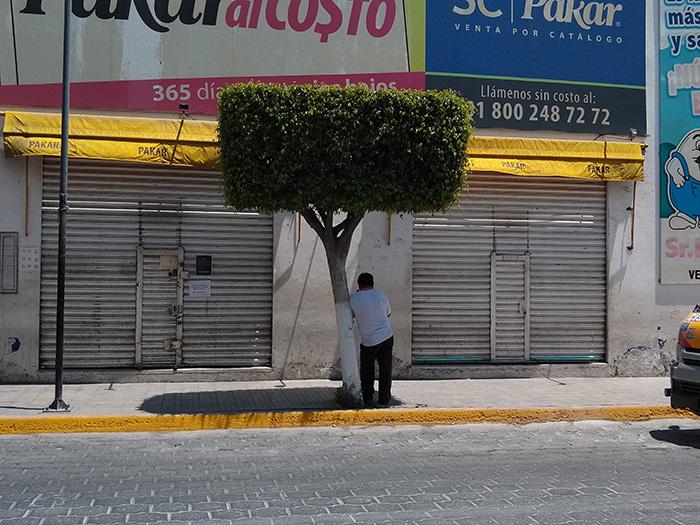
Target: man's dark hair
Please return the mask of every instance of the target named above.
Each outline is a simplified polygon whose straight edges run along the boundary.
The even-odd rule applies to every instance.
[[[364,272],[366,273],[362,273],[358,276],[357,283],[360,288],[373,287],[374,285],[374,279],[372,274]]]

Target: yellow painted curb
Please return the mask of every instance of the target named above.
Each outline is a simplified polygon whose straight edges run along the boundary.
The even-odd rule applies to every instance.
[[[643,406],[639,407],[596,407],[517,409],[390,409],[368,410],[286,412],[142,416],[51,416],[26,418],[0,418],[0,434],[72,433],[83,432],[130,432],[185,431],[224,429],[281,428],[335,426],[412,425],[439,425],[489,423],[523,424],[540,422],[592,420],[636,421],[658,419],[699,418],[690,412],[673,409],[667,406]]]

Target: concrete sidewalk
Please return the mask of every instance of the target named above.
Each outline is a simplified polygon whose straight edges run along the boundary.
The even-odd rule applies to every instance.
[[[671,410],[662,390],[670,381],[665,377],[638,378],[560,378],[393,381],[394,404],[385,410],[342,410],[335,400],[335,391],[340,382],[320,380],[249,382],[146,383],[82,384],[64,386],[64,400],[71,405],[71,413],[47,413],[41,412],[53,399],[53,385],[0,385],[0,433],[153,430],[188,430],[208,428],[235,428],[328,425],[459,423],[480,422],[519,422],[584,419],[648,419],[654,417],[689,417],[686,413]]]

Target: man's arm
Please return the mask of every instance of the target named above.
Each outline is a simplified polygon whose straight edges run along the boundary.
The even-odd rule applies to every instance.
[[[356,318],[355,312],[353,307],[352,304],[352,293],[348,301],[350,306],[353,320],[357,319]]]

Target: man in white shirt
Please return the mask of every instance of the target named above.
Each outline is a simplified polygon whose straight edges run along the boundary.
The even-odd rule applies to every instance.
[[[353,314],[356,320],[361,337],[360,354],[360,371],[363,400],[366,406],[373,406],[375,360],[379,367],[379,386],[378,401],[379,405],[388,405],[391,399],[391,379],[393,340],[393,332],[390,320],[391,310],[389,300],[383,292],[374,289],[374,279],[370,273],[361,273],[357,280],[359,290],[350,295],[350,303]]]

